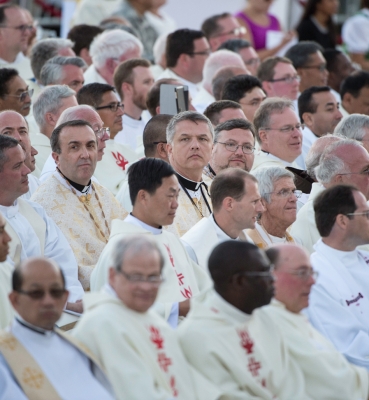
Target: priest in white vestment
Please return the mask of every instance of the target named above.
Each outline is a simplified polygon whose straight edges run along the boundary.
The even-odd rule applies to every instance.
[[[266,167],[256,170],[253,174],[257,180],[264,208],[264,212],[259,216],[254,228],[247,229],[246,233],[259,248],[265,249],[274,243],[295,242],[294,238],[289,234],[288,229],[296,219],[297,207],[297,201],[303,192],[296,190],[293,173],[281,167]]]
[[[172,165],[175,171],[181,188],[178,201],[179,205],[173,225],[167,229],[180,237],[185,233],[200,220],[204,217],[209,217],[212,211],[209,189],[212,180],[203,174],[203,169],[210,160],[214,137],[214,129],[208,118],[199,113],[191,111],[187,111],[178,114],[172,118],[167,127],[167,145],[170,164]]]
[[[228,240],[247,240],[243,230],[248,228],[250,229],[254,228],[258,214],[264,211],[258,189],[257,181],[254,176],[241,169],[235,168],[228,168],[217,174],[212,183],[211,188],[211,194],[213,209],[213,213],[210,217],[202,219],[184,235],[181,239],[190,257],[206,271],[207,271],[208,258],[214,247],[221,242]]]
[[[0,331],[0,400],[17,399],[42,400],[81,399],[110,400],[114,398],[111,387],[97,361],[93,355],[75,339],[59,330],[55,326],[55,322],[59,319],[68,296],[62,272],[54,262],[41,257],[29,259],[16,268],[13,275],[13,289],[9,296],[11,302],[17,314],[12,324],[7,331]]]
[[[68,242],[59,228],[40,205],[20,198],[21,194],[28,192],[28,175],[30,171],[25,164],[25,155],[23,150],[15,139],[0,134],[0,157],[3,161],[0,165],[0,209],[7,222],[7,231],[11,238],[9,256],[8,260],[14,264],[33,256],[45,256],[52,259],[59,264],[66,278],[66,286],[70,293],[67,308],[73,307],[73,303],[82,298],[83,289],[78,279],[78,270],[77,263],[72,250]]]
[[[311,288],[319,277],[316,272],[312,269],[307,251],[300,246],[279,244],[272,247],[266,251],[268,256],[275,267],[275,298],[270,305],[264,307],[259,311],[275,322],[281,330],[286,341],[289,354],[298,364],[303,371],[306,383],[306,391],[314,399],[334,399],[338,400],[357,399],[368,399],[369,391],[369,378],[368,373],[365,369],[352,364],[324,337],[310,324],[305,315],[300,312],[309,305],[309,295]]]
[[[42,205],[50,216],[61,229],[73,250],[78,263],[78,274],[84,290],[90,290],[90,275],[97,261],[109,238],[111,227],[111,220],[116,219],[123,219],[127,214],[109,190],[96,183],[92,183],[91,178],[95,169],[97,160],[97,139],[91,125],[86,122],[76,120],[59,125],[53,132],[51,138],[53,157],[57,165],[57,171],[41,186],[33,197],[33,201]]]
[[[309,307],[307,314],[313,326],[332,342],[337,349],[352,363],[369,369],[369,300],[369,279],[368,274],[369,252],[356,249],[358,245],[369,244],[369,209],[364,195],[353,186],[336,185],[321,193],[314,202],[315,216],[318,229],[322,237],[314,247],[316,252],[311,255],[311,262],[313,267],[319,274],[319,278],[311,290]]]
[[[287,166],[297,168],[295,161],[302,151],[302,126],[295,112],[291,101],[283,98],[266,98],[255,113],[254,122],[256,133],[256,137],[260,146],[260,151],[256,152],[252,172],[260,167],[279,166],[283,168]]]
[[[150,309],[154,302],[163,279],[162,270],[164,263],[163,254],[156,243],[147,236],[140,235],[123,238],[116,242],[112,250],[112,261],[110,265],[108,282],[99,293],[91,293],[85,296],[85,312],[73,332],[74,337],[80,340],[98,359],[106,371],[115,391],[116,398],[133,400],[150,399],[167,400],[172,399],[197,400],[191,373],[180,347],[174,332],[163,319]],[[199,389],[204,400],[217,399],[207,393],[207,387],[203,386]]]
[[[132,213],[124,221],[115,219],[112,223],[112,228],[108,243],[102,253],[91,276],[91,291],[100,290],[108,280],[108,270],[111,265],[111,252],[116,243],[124,237],[135,235],[149,236],[157,243],[163,254],[165,262],[162,274],[165,279],[160,288],[155,309],[167,319],[172,326],[177,326],[179,316],[186,316],[189,306],[189,299],[202,295],[212,285],[205,271],[192,261],[188,255],[183,245],[175,235],[163,229],[163,225],[170,225],[175,217],[178,206],[179,185],[173,169],[169,164],[162,160],[151,158],[145,158],[132,165],[129,170],[128,179],[133,207]]]
[[[203,301],[194,301],[185,321],[179,325],[178,334],[182,348],[189,363],[200,373],[215,384],[225,398],[237,400],[266,399],[313,399],[306,392],[304,377],[298,365],[288,354],[285,339],[278,326],[257,309],[269,303],[274,293],[272,273],[269,262],[264,253],[253,244],[239,241],[227,241],[218,245],[210,255],[208,267],[214,283],[214,292]]]

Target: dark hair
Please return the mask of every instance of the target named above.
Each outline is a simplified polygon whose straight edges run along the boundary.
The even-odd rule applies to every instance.
[[[116,92],[115,88],[111,85],[99,83],[89,83],[91,84],[84,85],[77,94],[76,98],[79,105],[85,104],[91,106],[95,108],[99,106],[102,102],[102,98],[105,93],[111,91]]]
[[[53,152],[60,154],[61,150],[59,140],[60,134],[64,128],[69,127],[80,127],[87,126],[93,129],[90,123],[84,120],[72,120],[61,124],[54,129],[51,135],[50,140],[51,148]]]
[[[214,212],[220,211],[222,204],[223,200],[227,197],[231,197],[237,201],[239,201],[243,198],[246,193],[245,186],[245,179],[249,179],[255,182],[257,182],[256,178],[252,175],[245,171],[241,169],[235,168],[228,168],[223,170],[216,175],[211,185],[210,190],[212,204]]]
[[[149,120],[144,129],[143,134],[143,140],[145,156],[148,157],[155,157],[155,152],[157,145],[153,142],[159,142],[166,143],[166,128],[168,124],[172,117],[172,115],[163,114],[159,114],[154,116]]]
[[[215,15],[208,18],[202,23],[201,30],[204,34],[207,39],[211,38],[212,36],[217,34],[221,32],[222,28],[218,23],[219,20],[224,18],[231,17],[231,14],[227,12],[223,12],[225,13]]]
[[[315,42],[311,41],[302,41],[291,47],[284,56],[292,61],[293,65],[296,69],[302,67],[306,66],[310,60],[310,56],[314,54],[318,51],[323,53],[324,49],[321,45]]]
[[[139,191],[144,190],[153,195],[162,184],[162,180],[175,174],[175,172],[171,165],[161,159],[151,158],[144,158],[132,164],[128,170],[128,181],[130,197],[132,204],[134,205]]]
[[[225,49],[237,53],[244,48],[248,48],[252,46],[251,45],[249,41],[242,39],[229,39],[221,44],[218,48],[217,50]]]
[[[172,78],[166,78],[156,81],[149,91],[147,95],[146,105],[148,110],[151,115],[152,116],[153,116],[157,115],[156,108],[161,105],[160,104],[160,88],[162,84],[174,84],[178,82],[179,84],[179,82]]]
[[[254,138],[256,137],[255,129],[254,125],[249,121],[244,119],[232,119],[217,125],[214,129],[214,134],[215,138],[217,138],[220,132],[223,131],[229,131],[235,129],[250,130]]]
[[[365,8],[369,8],[369,0],[361,0],[360,3],[360,9]]]
[[[325,92],[330,92],[330,87],[328,86],[312,86],[302,92],[298,99],[298,104],[299,116],[302,123],[303,121],[303,114],[307,112],[312,114],[316,113],[318,106],[318,105],[314,100],[313,95],[318,93]]]
[[[79,25],[75,25],[68,33],[67,38],[71,40],[74,44],[72,49],[78,57],[80,54],[82,49],[86,48],[88,51],[94,38],[99,34],[103,32],[103,29],[97,26],[84,24]]]
[[[262,85],[259,79],[253,76],[249,75],[238,75],[231,78],[225,83],[223,90],[222,96],[222,100],[230,100],[238,102],[241,98],[245,96],[246,93],[250,91],[256,87],[258,87],[262,89]]]
[[[5,135],[0,135],[0,173],[3,169],[4,165],[8,160],[6,153],[7,150],[15,147],[19,144],[17,140],[12,137]]]
[[[227,108],[236,109],[241,109],[241,105],[239,103],[229,100],[220,100],[212,103],[207,107],[203,113],[211,122],[214,126],[218,125],[219,124],[220,114],[224,109],[229,109]]]
[[[321,237],[328,237],[330,234],[336,221],[337,215],[341,214],[345,215],[356,211],[356,205],[353,193],[359,191],[356,187],[349,185],[336,185],[329,188],[320,193],[314,201],[314,208],[316,225]]]
[[[8,91],[8,82],[14,78],[14,77],[19,76],[19,74],[17,70],[12,68],[1,68],[0,71],[0,98],[4,98],[9,92]]]
[[[5,3],[7,4],[1,4],[0,7],[0,24],[2,24],[6,23],[6,18],[5,11],[8,9],[13,8],[22,9],[18,5],[10,3]]]
[[[258,69],[257,74],[258,79],[263,82],[264,81],[271,81],[274,79],[275,69],[274,71],[275,66],[279,63],[292,64],[291,60],[285,57],[275,56],[273,57],[269,57],[264,60],[263,60]]]
[[[326,68],[330,73],[331,71],[333,72],[337,71],[339,67],[339,65],[336,61],[339,55],[343,54],[342,52],[336,49],[325,49],[323,53],[322,53],[326,61]]]
[[[275,269],[277,269],[279,262],[280,251],[279,248],[275,247],[270,247],[266,249],[265,252],[271,264],[273,264]]]
[[[204,33],[202,31],[187,29],[179,29],[168,35],[166,45],[166,55],[167,67],[170,68],[175,67],[179,58],[181,54],[189,54],[193,53],[194,49],[194,42],[196,39],[200,39],[204,37]]]
[[[358,71],[353,73],[345,79],[343,81],[341,85],[340,95],[342,99],[346,93],[351,94],[356,99],[360,94],[361,88],[369,86],[369,72],[363,71]]]
[[[133,72],[134,68],[139,67],[139,66],[149,68],[151,64],[148,60],[141,58],[134,58],[125,61],[118,65],[119,66],[115,69],[114,76],[114,85],[120,97],[123,102],[124,95],[123,97],[122,86],[123,82],[128,82],[126,83],[133,84],[134,79]]]

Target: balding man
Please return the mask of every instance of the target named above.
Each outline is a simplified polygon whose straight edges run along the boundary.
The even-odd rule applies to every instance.
[[[205,109],[203,114],[209,119],[214,127],[214,129],[217,125],[232,119],[247,119],[239,103],[229,100],[219,100],[212,103]]]
[[[14,313],[11,306],[9,302],[8,295],[11,291],[11,276],[13,268],[10,264],[5,261],[9,252],[9,243],[11,239],[6,230],[6,221],[0,211],[0,329],[4,328],[10,323]]]
[[[77,398],[86,397],[90,399],[113,399],[111,392],[111,387],[93,356],[86,351],[77,341],[72,339],[57,328],[55,324],[59,319],[68,296],[63,273],[55,263],[45,258],[31,258],[23,263],[14,270],[12,280],[13,289],[9,296],[10,301],[17,315],[8,331],[0,331],[0,398],[23,400],[27,399],[44,399]],[[36,386],[32,378],[37,377],[39,382]],[[11,347],[6,343],[12,343]]]
[[[369,199],[369,157],[368,153],[362,145],[356,141],[351,139],[344,139],[337,138],[328,140],[335,140],[328,147],[326,142],[319,143],[325,147],[319,161],[319,165],[315,169],[315,173],[318,183],[313,184],[309,200],[301,209],[298,214],[296,220],[292,226],[291,233],[298,241],[304,245],[311,254],[313,251],[313,247],[320,237],[320,235],[317,229],[314,217],[313,202],[317,195],[326,188],[339,184],[353,184],[362,192],[365,197]],[[313,146],[317,143],[325,138],[321,138],[316,141]]]
[[[222,94],[225,83],[232,77],[245,74],[245,72],[244,68],[236,67],[228,67],[228,66],[220,69],[215,75],[212,81],[212,92],[214,97],[216,101],[218,101],[222,99]],[[247,74],[249,73],[248,71]]]
[[[368,399],[369,387],[368,372],[349,363],[339,351],[311,325],[301,311],[308,306],[310,292],[318,275],[312,268],[309,258],[309,254],[301,247],[291,244],[278,244],[265,251],[275,268],[274,274],[276,278],[275,285],[275,299],[260,311],[275,322],[282,331],[285,338],[289,354],[299,365],[304,374],[307,394],[313,399],[322,399],[333,398],[339,400],[354,398]]]

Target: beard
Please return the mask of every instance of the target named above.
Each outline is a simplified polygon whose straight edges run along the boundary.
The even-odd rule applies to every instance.
[[[147,109],[146,102],[146,96],[145,96],[141,94],[137,94],[136,90],[133,95],[132,101],[134,105],[141,109],[141,110],[145,110]]]

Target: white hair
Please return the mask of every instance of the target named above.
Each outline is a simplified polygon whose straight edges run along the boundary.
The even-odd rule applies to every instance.
[[[142,54],[143,46],[140,40],[133,35],[125,31],[118,29],[113,29],[115,30],[106,31],[95,37],[90,47],[90,54],[95,68],[102,68],[108,59],[119,58],[124,54],[137,48],[138,48]]]
[[[340,121],[334,130],[334,135],[339,134],[351,139],[353,139],[361,141],[366,133],[365,129],[369,129],[369,116],[361,114],[351,114]]]
[[[80,57],[72,57],[56,56],[47,61],[44,65],[41,70],[40,76],[40,80],[41,84],[45,86],[55,84],[59,84],[64,76],[63,67],[67,65],[73,65],[85,70],[87,66],[86,62]]]
[[[57,122],[56,126],[58,126],[66,122],[79,119],[86,120],[89,122],[85,116],[87,113],[91,114],[91,112],[95,113],[98,117],[98,114],[94,108],[88,105],[77,105],[79,106],[75,106],[68,108],[62,112]]]
[[[271,200],[271,194],[274,190],[276,182],[283,178],[290,178],[294,181],[294,177],[293,173],[281,167],[265,167],[258,169],[252,173],[258,182],[258,186],[261,197],[269,204]]]
[[[213,79],[216,74],[221,68],[226,67],[236,67],[245,68],[245,65],[240,55],[229,50],[224,49],[213,52],[206,60],[203,69],[203,86],[211,88]]]
[[[163,54],[165,54],[167,38],[168,37],[168,33],[167,33],[160,35],[156,40],[153,47],[153,49],[154,61],[156,65],[160,65],[160,64]]]
[[[77,93],[66,85],[53,85],[45,88],[41,91],[37,99],[33,105],[33,112],[36,122],[42,131],[42,129],[45,123],[45,113],[51,113],[56,114],[61,105],[62,100],[69,97],[73,96]]]

